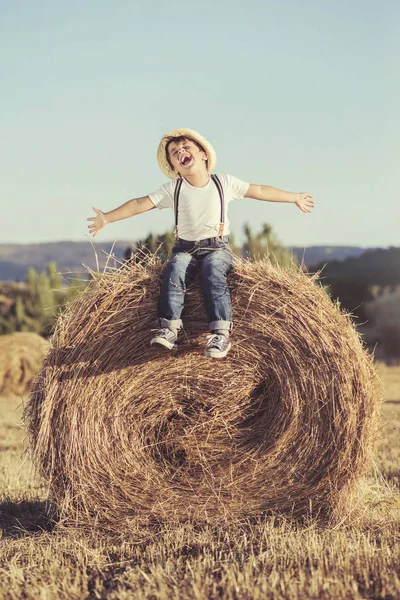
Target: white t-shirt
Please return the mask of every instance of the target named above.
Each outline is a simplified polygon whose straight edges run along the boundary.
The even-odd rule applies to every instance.
[[[195,187],[183,179],[179,196],[178,213],[178,234],[181,239],[192,241],[218,236],[221,205],[217,187],[214,182],[210,179],[207,185],[201,188]],[[229,203],[233,200],[241,200],[248,191],[249,184],[227,174],[218,174],[224,193],[225,215],[224,236],[230,233],[227,211]],[[174,208],[174,191],[178,180],[174,180],[165,184],[149,196],[154,205],[159,209]]]

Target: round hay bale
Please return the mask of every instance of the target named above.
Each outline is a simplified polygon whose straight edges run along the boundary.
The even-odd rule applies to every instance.
[[[41,367],[44,357],[48,351],[49,343],[40,336],[35,333],[25,332],[18,332],[12,334],[0,336],[0,395],[4,396],[9,395],[24,395],[31,390],[33,382]]]
[[[77,298],[59,322],[51,349],[29,400],[25,416],[29,431],[33,460],[50,486],[51,494],[61,508],[74,509],[76,519],[121,531],[132,520],[192,519],[214,521],[254,516],[271,509],[299,514],[312,510],[329,511],[344,505],[368,466],[373,442],[378,399],[374,366],[348,316],[341,313],[318,283],[300,271],[288,272],[261,262],[253,264],[238,260],[230,280],[234,317],[233,348],[224,361],[203,357],[207,326],[198,284],[189,289],[184,318],[185,330],[176,353],[149,345],[152,330],[156,325],[156,308],[160,286],[160,264],[132,264],[97,279]]]

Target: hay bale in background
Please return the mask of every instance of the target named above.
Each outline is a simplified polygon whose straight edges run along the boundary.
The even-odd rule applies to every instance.
[[[52,348],[36,384],[25,413],[33,459],[49,486],[53,497],[63,509],[74,509],[76,519],[120,531],[136,518],[147,520],[170,519],[227,520],[255,515],[269,509],[299,513],[313,509],[327,511],[343,506],[368,466],[374,436],[377,399],[373,362],[364,350],[349,318],[338,311],[322,288],[301,272],[289,273],[262,262],[253,264],[238,261],[231,280],[234,320],[233,349],[225,360],[213,360],[203,356],[207,322],[197,284],[189,292],[184,321],[185,333],[176,353],[149,346],[150,330],[156,326],[156,306],[159,293],[160,264],[127,266],[92,283],[86,292],[79,296],[58,324]]]
[[[34,380],[42,365],[43,359],[47,352],[50,344],[40,336],[35,333],[22,332],[0,336],[0,395],[4,396],[9,395],[24,395],[30,391]]]

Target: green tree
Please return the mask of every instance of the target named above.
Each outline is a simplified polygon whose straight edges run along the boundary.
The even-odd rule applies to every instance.
[[[14,322],[9,318],[3,317],[5,316],[0,316],[0,335],[6,335],[12,333],[16,330]]]
[[[63,303],[65,296],[65,287],[62,276],[58,271],[56,262],[54,260],[48,264],[47,269],[47,273],[49,280],[50,287],[54,294],[57,305]]]
[[[155,235],[151,233],[145,238],[138,242],[135,249],[128,247],[125,251],[124,256],[125,260],[133,260],[137,262],[144,262],[149,259],[150,256],[157,254],[163,261],[167,260],[170,255],[175,242],[175,235],[173,230],[170,230],[161,235]]]
[[[173,230],[171,230],[158,237],[159,243],[159,250],[164,260],[168,258],[171,253],[176,240],[175,234]]]
[[[13,313],[13,331],[23,331],[39,333],[41,332],[42,325],[41,321],[36,320],[30,317],[26,312],[24,298],[22,295],[18,295],[15,300],[14,308]]]
[[[400,289],[393,292],[385,294],[371,300],[365,304],[365,310],[367,321],[364,326],[364,331],[365,337],[370,346],[374,348],[376,357],[380,359],[399,361],[400,357]]]
[[[242,253],[242,251],[241,247],[236,244],[236,240],[234,234],[232,233],[229,234],[230,244],[231,253],[238,257],[241,257]]]
[[[290,253],[288,249],[283,246],[268,223],[264,223],[260,232],[254,234],[247,222],[244,227],[244,231],[246,238],[242,249],[244,257],[251,261],[266,260],[270,261],[272,265],[279,265],[288,269],[296,268],[297,261],[294,255]]]
[[[88,281],[78,276],[73,278],[64,286],[62,276],[57,272],[57,264],[53,262],[48,265],[47,269],[39,274],[32,268],[28,269],[26,275],[26,288],[15,288],[6,303],[0,303],[0,334],[10,333],[14,331],[31,331],[47,336],[51,334],[56,320],[59,314],[65,307],[67,303],[84,290],[87,285]]]
[[[88,279],[84,278],[81,274],[77,273],[77,274],[70,278],[68,287],[65,290],[65,295],[64,299],[63,306],[68,302],[75,298],[78,295],[85,290],[88,284]]]
[[[34,285],[35,286],[37,281],[38,275],[37,271],[33,268],[28,268],[26,274],[26,281],[30,289],[34,289]]]

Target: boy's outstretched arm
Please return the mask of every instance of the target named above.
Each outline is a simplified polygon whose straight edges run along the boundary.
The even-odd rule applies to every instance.
[[[270,186],[264,185],[250,184],[245,197],[251,198],[264,201],[277,202],[293,203],[304,212],[309,213],[314,206],[314,202],[313,197],[309,194],[304,192],[300,193],[287,192]]]
[[[148,196],[137,198],[128,201],[119,207],[111,211],[105,213],[93,206],[92,207],[97,215],[86,220],[93,222],[88,225],[89,233],[95,237],[98,232],[107,224],[113,222],[125,219],[142,213],[154,209],[155,206]]]

